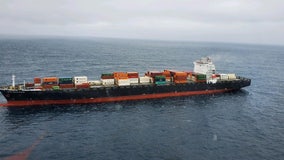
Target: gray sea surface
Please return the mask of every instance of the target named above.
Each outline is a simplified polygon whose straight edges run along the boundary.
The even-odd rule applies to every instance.
[[[232,73],[253,79],[251,85],[236,93],[220,94],[208,96],[200,96],[114,103],[78,105],[12,108],[0,107],[0,159],[26,153],[29,160],[46,159],[98,159],[111,160],[116,159],[127,160],[131,159],[140,160],[194,160],[221,159],[280,160],[284,158],[284,64],[284,47],[280,46],[216,43],[182,42],[135,40],[92,38],[67,38],[61,37],[37,38],[17,38],[0,38],[0,85],[11,85],[11,75],[15,73],[17,83],[32,81],[34,77],[57,76],[61,77],[86,76],[90,79],[99,79],[101,73],[117,71],[137,71],[142,75],[149,70],[158,70],[171,69],[188,71],[193,70],[193,62],[203,56],[210,56],[214,62],[218,73]],[[4,96],[0,95],[0,101],[5,102]]]

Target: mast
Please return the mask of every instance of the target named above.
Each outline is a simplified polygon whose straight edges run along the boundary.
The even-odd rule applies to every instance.
[[[12,87],[15,88],[15,77],[16,77],[13,73],[12,78]]]

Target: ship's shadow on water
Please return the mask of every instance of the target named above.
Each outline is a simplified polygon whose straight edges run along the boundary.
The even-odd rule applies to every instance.
[[[246,97],[250,93],[247,91],[242,89],[242,90],[235,91],[223,94],[209,95],[204,95],[188,97],[176,97],[160,99],[142,100],[135,101],[115,102],[111,103],[89,104],[84,104],[62,105],[52,105],[36,106],[14,107],[8,107],[6,112],[8,116],[21,115],[31,115],[43,113],[56,113],[61,114],[68,113],[72,113],[77,114],[75,113],[96,112],[109,112],[126,111],[129,109],[143,107],[149,107],[158,108],[163,107],[163,108],[167,107],[196,106],[202,106],[205,104],[209,104],[213,101],[219,98],[231,96],[234,97],[236,96],[241,97]]]

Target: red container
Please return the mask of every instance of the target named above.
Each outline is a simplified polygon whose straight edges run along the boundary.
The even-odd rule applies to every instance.
[[[52,89],[53,86],[58,86],[56,85],[50,85],[46,84],[41,86],[43,87],[41,88],[46,89]]]
[[[41,82],[41,78],[39,77],[35,77],[34,80],[35,85],[36,84],[40,84]]]
[[[60,87],[61,88],[65,89],[70,88],[74,88],[74,85],[72,84],[61,84],[59,85]]]
[[[127,72],[128,79],[129,78],[139,78],[139,73],[137,72]]]
[[[25,83],[25,87],[34,87],[34,83]]]
[[[80,84],[76,85],[76,87],[77,89],[90,88],[90,84],[88,83],[82,83],[84,84]]]
[[[101,76],[101,79],[114,79],[114,76]]]

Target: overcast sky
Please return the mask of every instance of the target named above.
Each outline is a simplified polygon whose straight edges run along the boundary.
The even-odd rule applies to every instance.
[[[82,36],[103,37],[126,38],[151,39],[193,41],[232,42],[270,44],[277,44],[284,45],[284,0],[76,0],[0,0],[0,34],[27,35],[47,35],[70,36]]]

